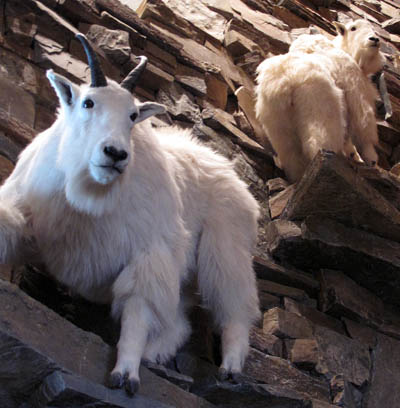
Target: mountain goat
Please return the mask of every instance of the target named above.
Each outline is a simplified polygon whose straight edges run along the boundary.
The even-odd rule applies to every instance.
[[[287,54],[270,58],[261,63],[257,70],[256,105],[256,114],[277,154],[283,169],[291,183],[300,179],[309,163],[320,149],[328,150],[353,156],[355,152],[354,145],[364,162],[369,165],[375,165],[378,157],[374,147],[378,142],[375,108],[376,90],[369,78],[370,74],[383,68],[383,57],[379,50],[379,39],[368,22],[364,20],[357,20],[346,25],[335,23],[339,34],[332,42],[321,35],[303,35],[293,42]]]
[[[247,354],[249,326],[259,317],[258,298],[251,253],[257,234],[258,204],[234,171],[230,162],[193,139],[189,131],[172,127],[156,130],[144,119],[165,111],[163,106],[152,102],[140,103],[130,95],[146,64],[145,56],[120,85],[104,77],[93,49],[82,34],[77,34],[87,54],[92,76],[91,85],[78,86],[49,69],[47,76],[55,90],[61,106],[56,122],[32,141],[21,154],[13,172],[0,189],[0,261],[4,263],[24,262],[25,245],[33,241],[50,274],[77,293],[94,302],[111,302],[114,316],[122,320],[117,361],[109,379],[112,387],[125,387],[128,393],[134,394],[139,386],[139,366],[141,359],[163,363],[173,356],[190,334],[190,326],[184,311],[191,299],[183,295],[196,270],[198,289],[205,305],[213,311],[216,325],[222,331],[222,361],[220,372],[222,377],[240,372]]]

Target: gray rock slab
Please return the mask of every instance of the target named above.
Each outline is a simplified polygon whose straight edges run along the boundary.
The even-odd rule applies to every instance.
[[[344,379],[358,386],[364,385],[368,382],[370,377],[371,363],[369,348],[363,344],[357,341],[341,335],[336,332],[320,326],[316,326],[314,332],[314,337],[318,345],[319,360],[316,366],[316,371],[330,378],[336,375],[342,375]]]
[[[344,329],[343,324],[340,320],[334,318],[320,311],[313,307],[308,306],[297,302],[292,299],[285,297],[284,300],[284,304],[285,308],[288,312],[295,313],[306,318],[315,325],[318,325],[326,327],[339,333],[344,335],[346,334]]]
[[[294,367],[291,363],[284,359],[264,354],[251,348],[243,370],[244,374],[249,376],[260,382],[279,390],[284,391],[291,392],[301,396],[306,399],[315,399],[327,402],[330,402],[329,390],[329,386],[324,380],[315,378],[308,375]]]
[[[282,340],[275,336],[264,333],[262,329],[253,326],[250,331],[250,339],[249,337],[250,346],[264,353],[272,355],[279,357],[283,357],[283,349]]]
[[[260,257],[256,256],[253,260],[256,273],[259,278],[271,281],[292,287],[302,289],[310,295],[314,295],[318,292],[319,286],[319,282],[310,274],[305,273],[298,270],[280,265],[267,256]],[[271,228],[270,224],[267,228],[267,234]],[[272,245],[268,239],[268,246]],[[267,238],[271,238],[268,234]]]
[[[269,335],[273,335],[280,338],[294,338],[296,339],[311,338],[313,334],[313,328],[311,323],[304,317],[294,313],[291,313],[277,307],[272,309],[271,309],[264,313],[263,322],[263,332]]]
[[[400,213],[397,208],[363,178],[347,159],[330,153],[320,153],[314,159],[301,180],[297,185],[292,197],[287,205],[283,217],[292,220],[301,220],[309,216],[329,217],[349,226],[353,226],[368,230],[383,237],[398,241],[400,240]]]
[[[120,395],[101,385],[89,381],[84,378],[60,371],[55,371],[45,378],[42,383],[29,399],[29,404],[34,408],[58,407],[60,408],[83,407],[93,406],[98,407],[116,408],[129,407],[133,404],[149,408],[168,408],[172,405],[163,404],[158,401],[148,399],[138,396],[136,401],[124,395]]]
[[[94,334],[86,332],[78,328],[38,302],[29,297],[13,285],[6,282],[0,281],[0,341],[1,353],[0,376],[3,384],[7,384],[7,389],[12,391],[12,395],[24,399],[32,394],[33,390],[49,375],[54,371],[61,370],[80,376],[89,381],[103,386],[107,384],[108,374],[115,361],[115,351]],[[131,406],[134,400],[139,406],[145,407],[149,404],[159,403],[163,405],[178,407],[210,407],[209,403],[185,391],[152,373],[142,366],[140,370],[141,388],[137,396],[132,399],[126,396],[124,390],[108,390],[110,396],[115,395],[126,400],[126,407]]]
[[[378,343],[374,353],[374,368],[372,373],[371,384],[367,390],[363,402],[363,408],[391,408],[399,406],[400,396],[399,378],[400,374],[400,342],[385,335],[378,335]]]
[[[281,262],[289,262],[296,267],[311,270],[326,269],[341,270],[358,284],[371,291],[383,301],[396,305],[400,305],[400,260],[397,256],[400,252],[400,244],[374,235],[367,232],[348,227],[326,218],[316,217],[309,217],[300,224],[285,220],[275,220],[269,223],[266,232],[266,237],[268,244],[268,249],[272,256]]]
[[[357,284],[351,279],[340,271],[330,270],[322,270],[320,274],[321,288],[321,311],[331,314],[337,317],[347,317],[353,320],[367,324],[369,326],[377,328],[382,324],[384,313],[384,305],[381,299],[369,291]]]
[[[377,341],[377,332],[373,329],[362,324],[358,323],[346,318],[342,318],[343,322],[345,323],[346,329],[350,336],[352,338],[366,345],[371,349],[375,348]]]

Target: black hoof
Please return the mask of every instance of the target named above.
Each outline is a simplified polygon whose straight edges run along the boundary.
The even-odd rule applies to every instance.
[[[244,383],[246,378],[245,377],[242,373],[232,373],[231,375],[233,383],[237,384],[241,384]]]
[[[110,375],[109,384],[111,388],[122,388],[122,387],[124,384],[124,379],[121,373],[117,372],[115,373],[113,373]]]
[[[228,379],[229,375],[228,371],[224,368],[220,367],[218,371],[218,379],[221,381],[226,381]]]
[[[135,394],[138,390],[140,385],[140,381],[137,379],[132,378],[128,378],[125,385],[126,392],[131,396],[135,395]]]

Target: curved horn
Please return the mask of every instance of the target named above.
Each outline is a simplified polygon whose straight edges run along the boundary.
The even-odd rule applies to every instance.
[[[102,71],[101,66],[95,52],[90,44],[87,39],[86,36],[80,33],[77,33],[76,36],[82,44],[84,48],[85,52],[87,56],[88,62],[91,72],[91,87],[100,87],[107,86],[107,81]]]
[[[144,56],[138,56],[140,57],[136,57],[141,60],[140,61],[138,65],[132,70],[120,84],[122,88],[126,89],[131,92],[132,92],[135,87],[137,82],[144,70],[147,64],[148,59]]]

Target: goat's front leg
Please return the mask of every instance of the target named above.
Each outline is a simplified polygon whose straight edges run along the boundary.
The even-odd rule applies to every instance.
[[[152,321],[151,312],[146,303],[145,299],[139,296],[132,296],[125,301],[123,306],[121,318],[121,332],[118,344],[118,354],[116,366],[111,373],[110,384],[112,388],[121,388],[125,386],[126,391],[131,395],[136,393],[140,385],[139,372],[139,368],[141,360],[147,341],[148,334],[150,329],[150,322]]]

